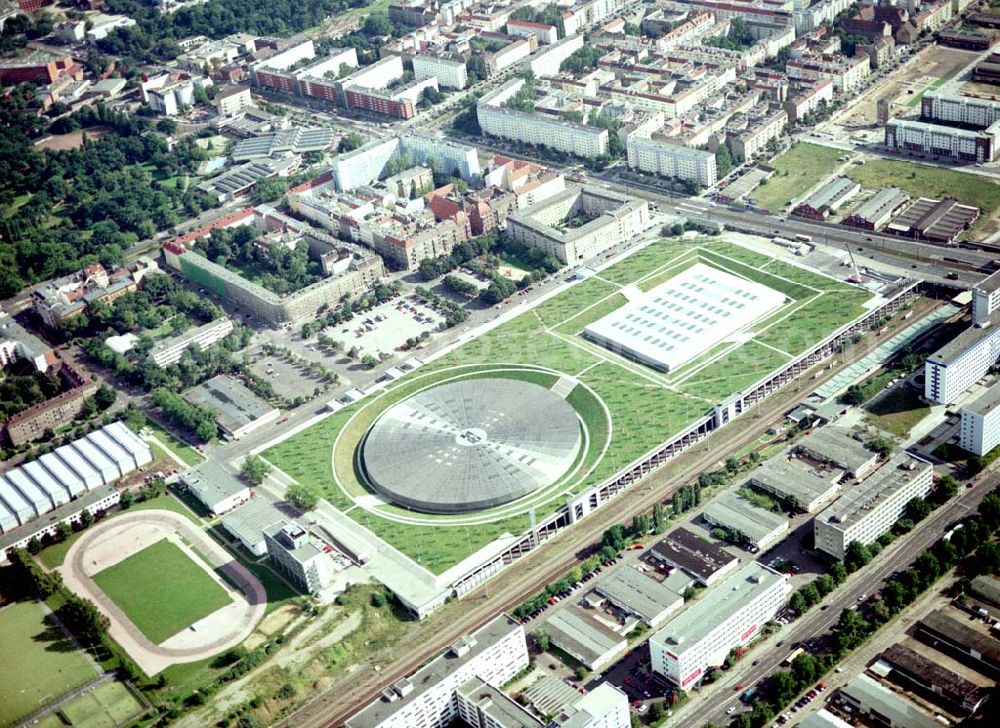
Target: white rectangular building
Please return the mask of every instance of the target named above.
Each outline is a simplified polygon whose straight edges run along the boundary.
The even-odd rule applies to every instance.
[[[933,466],[928,462],[905,453],[892,456],[889,461],[860,484],[848,489],[830,506],[814,519],[814,531],[816,548],[842,561],[850,544],[855,540],[866,546],[872,544],[883,534],[889,531],[905,511],[907,504],[915,498],[927,496],[933,486]]]
[[[995,316],[991,315],[984,326],[975,324],[926,359],[925,366],[925,399],[940,404],[949,404],[985,374],[997,361],[1000,356],[1000,325],[1000,321],[990,322]]]
[[[987,454],[1000,443],[1000,394],[1000,386],[994,385],[972,403],[964,407],[961,413],[960,446],[968,452],[981,456]]]
[[[649,639],[652,669],[682,689],[689,689],[703,676],[708,667],[722,664],[730,651],[751,641],[785,604],[791,588],[786,577],[756,562],[752,562],[709,591]]]
[[[505,615],[500,615],[474,633],[460,639],[445,653],[423,667],[410,677],[404,678],[384,690],[381,697],[345,721],[346,728],[400,728],[406,726],[420,726],[424,728],[444,728],[458,717],[459,701],[456,693],[469,680],[477,677],[488,685],[500,686],[529,664],[524,629],[519,623]]]
[[[160,368],[164,368],[179,361],[185,351],[193,345],[198,345],[201,349],[206,349],[220,341],[233,331],[233,325],[231,320],[227,318],[221,318],[190,330],[178,335],[157,342],[149,352],[149,358]]]
[[[652,138],[634,134],[629,136],[626,146],[629,167],[653,174],[690,181],[702,187],[709,187],[715,184],[717,180],[716,157],[712,152],[691,148],[677,142]]]
[[[438,56],[426,54],[419,54],[414,56],[412,60],[415,79],[420,80],[436,77],[439,87],[460,90],[465,88],[468,84],[468,78],[466,64],[461,58],[455,57]]]
[[[662,371],[672,371],[698,356],[720,341],[780,307],[785,301],[784,294],[757,283],[704,264],[698,263],[585,328],[584,336],[620,354]]]
[[[536,77],[551,76],[558,74],[563,61],[584,45],[584,37],[580,35],[570,36],[549,46],[544,50],[535,53],[528,63],[530,69]]]

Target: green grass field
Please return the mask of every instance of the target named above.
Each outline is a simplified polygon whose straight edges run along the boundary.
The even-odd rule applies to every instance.
[[[56,627],[46,621],[43,605],[33,602],[14,603],[0,610],[0,642],[9,657],[0,664],[0,726],[12,725],[49,702],[97,677],[98,673],[83,653]]]
[[[838,164],[837,159],[845,153],[841,150],[805,143],[798,143],[767,165],[775,168],[776,172],[767,182],[756,189],[752,195],[759,205],[776,214],[793,198],[802,199],[808,190],[832,173]]]
[[[91,692],[85,694],[68,704],[59,711],[74,728],[118,728],[129,724],[145,711],[144,707],[122,683],[112,681],[103,684]]]
[[[981,215],[966,235],[979,236],[997,229],[997,222],[1000,215],[1000,185],[977,175],[902,161],[878,159],[869,161],[864,165],[852,165],[846,174],[867,189],[876,189],[891,185],[899,187],[914,197],[927,197],[937,199],[952,197],[963,203],[980,208]]]
[[[710,240],[694,242],[665,240],[650,245],[595,276],[574,286],[390,386],[384,394],[346,408],[263,453],[265,458],[297,481],[318,486],[329,502],[434,573],[440,573],[504,533],[520,534],[529,526],[528,507],[534,507],[539,520],[563,506],[567,493],[576,493],[605,480],[711,410],[719,401],[755,383],[862,313],[869,294],[844,283],[728,243]],[[568,397],[588,429],[591,444],[576,475],[519,501],[475,514],[435,516],[410,512],[391,504],[360,508],[353,499],[368,493],[355,471],[354,456],[361,438],[383,410],[421,388],[456,377],[495,376],[534,377],[543,387],[556,378],[551,372],[572,376],[580,382]],[[702,262],[772,287],[787,295],[786,304],[747,331],[748,339],[722,342],[676,371],[661,373],[623,358],[580,337],[581,329],[621,306],[626,300],[620,289],[631,283],[646,291],[697,262]],[[519,366],[539,371],[510,370]]]
[[[164,539],[96,574],[94,578],[97,585],[108,595],[146,637],[158,644],[232,601],[226,591],[174,543]]]
[[[189,466],[195,466],[204,461],[204,457],[192,447],[184,443],[173,435],[155,423],[148,421],[146,426],[152,433],[157,438],[178,457]]]
[[[882,395],[866,407],[868,413],[866,420],[883,430],[902,437],[907,437],[913,428],[932,411],[909,386],[896,386],[892,391]]]

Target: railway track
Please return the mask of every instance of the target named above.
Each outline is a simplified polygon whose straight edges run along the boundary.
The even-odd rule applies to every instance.
[[[823,363],[806,372],[745,416],[745,426],[738,430],[727,428],[732,437],[723,440],[710,436],[589,516],[578,526],[561,532],[539,548],[512,565],[486,585],[460,601],[445,606],[405,638],[406,655],[383,670],[375,670],[375,659],[370,659],[336,684],[318,693],[294,713],[278,724],[287,728],[334,728],[380,695],[383,688],[411,674],[421,666],[443,652],[460,637],[476,630],[496,615],[526,600],[578,563],[594,546],[601,533],[612,525],[630,520],[632,516],[650,511],[655,503],[663,500],[698,474],[739,451],[760,437],[802,394],[804,382],[809,381],[808,391],[820,385],[866,354],[869,347],[855,347],[850,357],[845,357],[836,368],[822,370]],[[930,303],[917,301],[916,314],[923,317],[932,307]],[[894,328],[905,326],[905,321],[896,321]]]

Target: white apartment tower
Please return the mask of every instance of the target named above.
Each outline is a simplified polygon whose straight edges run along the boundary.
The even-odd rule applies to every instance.
[[[988,453],[1000,443],[1000,386],[993,386],[972,403],[963,408],[961,413],[960,446],[966,451],[980,456]]]

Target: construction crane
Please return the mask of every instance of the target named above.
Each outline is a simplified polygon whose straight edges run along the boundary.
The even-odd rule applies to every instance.
[[[846,280],[848,282],[860,285],[863,281],[862,277],[854,257],[847,242],[844,242],[844,246],[845,250],[848,254],[853,271],[853,275]]]

